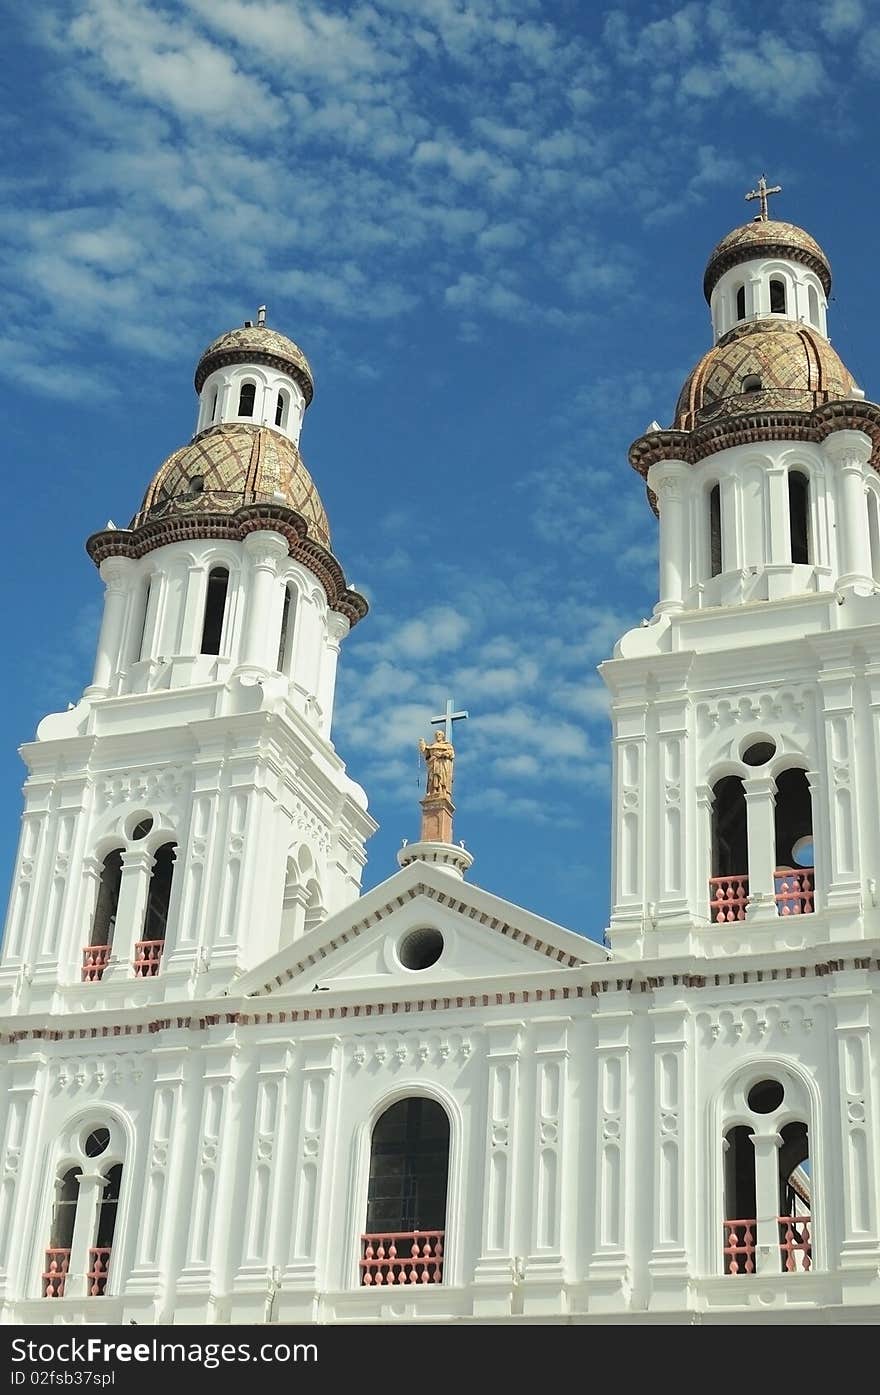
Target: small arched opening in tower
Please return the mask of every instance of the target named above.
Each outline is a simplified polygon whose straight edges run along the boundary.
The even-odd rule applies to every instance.
[[[718,780],[713,789],[711,844],[712,872],[710,879],[710,913],[712,921],[719,923],[744,920],[748,901],[748,847],[746,802],[743,782],[740,776],[730,775]]]
[[[447,1113],[437,1101],[417,1095],[400,1100],[384,1111],[374,1126],[371,1143],[366,1229],[361,1241],[360,1284],[438,1283],[442,1282],[449,1164],[450,1131]]]
[[[775,894],[778,912],[783,916],[812,913],[814,909],[814,893],[815,889],[813,825],[811,792],[805,770],[792,767],[776,775],[775,838],[776,845]]]
[[[247,381],[241,384],[239,395],[238,412],[238,417],[253,417],[255,405],[256,385],[253,381]]]
[[[296,610],[295,588],[291,583],[285,587],[282,612],[277,659],[277,670],[289,677],[291,671],[293,644],[293,632]]]
[[[808,315],[810,323],[819,330],[821,328],[819,308],[819,300],[817,291],[815,287],[811,285],[808,288]]]
[[[211,569],[208,577],[205,609],[200,652],[204,654],[220,655],[229,583],[229,570],[224,567],[216,567]]]
[[[135,976],[150,977],[158,973],[166,936],[177,845],[172,841],[161,846],[156,852],[149,887],[144,920],[142,940],[136,943]]]
[[[741,321],[745,319],[746,313],[745,286],[742,284],[737,287],[735,299],[736,309],[736,320]]]
[[[275,425],[283,429],[287,428],[290,398],[290,394],[286,391],[282,389],[278,391],[275,410]]]
[[[120,894],[122,871],[122,848],[116,848],[107,853],[103,860],[95,908],[88,945],[83,951],[82,981],[87,983],[101,980],[111,950]]]
[[[728,1130],[724,1137],[724,1208],[725,1222],[724,1273],[753,1273],[755,1269],[754,1254],[756,1243],[756,1214],[757,1210],[754,1148],[752,1142],[753,1130],[749,1125],[741,1124]]]
[[[42,1297],[63,1297],[70,1259],[79,1193],[81,1169],[74,1166],[56,1179],[49,1245],[45,1253],[42,1288]]]
[[[809,517],[809,478],[800,471],[789,471],[788,477],[790,547],[791,562],[795,564],[808,564],[810,560]]]
[[[786,315],[786,289],[785,282],[779,278],[772,278],[769,283],[770,305],[770,312],[774,314]]]
[[[721,499],[720,486],[717,482],[709,491],[708,500],[710,576],[714,577],[720,574],[723,566],[722,549],[721,514]]]
[[[812,1201],[812,1170],[810,1158],[809,1129],[804,1121],[786,1123],[780,1130],[781,1143],[779,1147],[779,1220],[781,1267],[784,1273],[808,1270],[812,1267],[811,1229]]]
[[[109,1274],[109,1267],[116,1225],[122,1177],[122,1163],[116,1163],[106,1171],[103,1194],[100,1201],[95,1245],[91,1248],[88,1278],[88,1296],[101,1296],[105,1293]]]

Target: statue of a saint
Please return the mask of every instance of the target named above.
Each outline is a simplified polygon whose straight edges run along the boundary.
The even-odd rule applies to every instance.
[[[431,743],[426,743],[422,738],[419,743],[419,749],[425,760],[427,769],[426,797],[444,797],[451,798],[452,791],[454,751],[452,743],[447,740],[443,731],[438,729]]]

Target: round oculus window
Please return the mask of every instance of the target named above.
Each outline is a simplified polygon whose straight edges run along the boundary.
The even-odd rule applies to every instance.
[[[107,1128],[101,1127],[90,1132],[87,1136],[84,1143],[84,1151],[89,1158],[97,1157],[106,1151],[110,1141],[110,1134]]]
[[[747,1095],[747,1103],[750,1110],[754,1113],[763,1115],[772,1113],[782,1104],[784,1097],[784,1088],[780,1082],[773,1080],[763,1080],[752,1086]]]
[[[130,837],[134,840],[139,840],[144,838],[153,829],[153,820],[151,816],[146,816],[137,822],[133,828]]]
[[[435,928],[426,927],[411,931],[404,936],[397,946],[397,953],[400,963],[409,970],[418,971],[429,968],[439,960],[444,948],[444,940],[442,934]]]
[[[762,740],[751,744],[743,751],[742,758],[743,762],[754,767],[766,764],[776,753],[776,744],[770,740]]]

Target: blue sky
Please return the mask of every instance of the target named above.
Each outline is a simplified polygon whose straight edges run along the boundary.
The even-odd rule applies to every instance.
[[[832,257],[831,337],[857,379],[872,397],[878,300],[876,244],[880,6],[861,0],[607,4],[568,0],[374,0],[366,5],[287,0],[45,0],[33,7],[7,6],[2,247],[5,545],[2,554],[7,659],[0,766],[0,866],[11,869],[20,811],[18,742],[30,738],[41,715],[75,700],[89,678],[102,589],[82,542],[110,517],[126,523],[159,462],[194,430],[193,366],[205,343],[268,303],[270,323],[303,344],[317,376],[302,447],[330,515],[336,554],[373,609],[343,647],[334,740],[383,827],[371,842],[365,888],[391,874],[402,838],[417,836],[420,765],[416,744],[449,691],[471,716],[457,727],[456,832],[476,856],[473,881],[598,939],[608,916],[609,728],[597,665],[655,601],[656,525],[625,451],[653,418],[668,424],[682,379],[710,342],[701,271],[716,240],[755,211],[742,198],[761,172],[785,187],[774,212],[809,229]]]

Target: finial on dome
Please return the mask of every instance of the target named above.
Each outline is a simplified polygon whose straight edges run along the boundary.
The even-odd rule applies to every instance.
[[[257,326],[263,328],[266,324],[266,318],[267,308],[265,304],[258,306],[257,317]]]
[[[782,186],[776,186],[768,187],[763,173],[758,182],[757,188],[749,192],[745,196],[746,201],[760,199],[760,212],[757,218],[761,221],[767,221],[769,217],[768,208],[768,196],[782,192]]]

